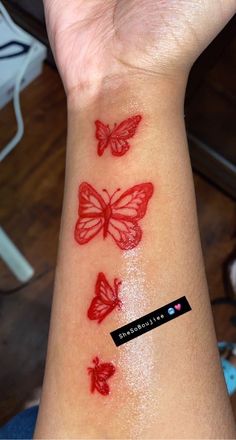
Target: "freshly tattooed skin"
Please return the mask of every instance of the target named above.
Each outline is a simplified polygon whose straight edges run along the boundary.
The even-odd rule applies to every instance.
[[[96,320],[100,324],[108,314],[109,314],[117,307],[121,308],[121,302],[118,296],[119,290],[120,284],[121,286],[121,282],[114,278],[114,285],[113,289],[102,272],[101,271],[98,275],[95,288],[95,297],[93,298],[87,313],[88,318],[92,320]]]
[[[109,362],[105,363],[100,363],[100,359],[96,356],[93,360],[92,362],[94,363],[94,367],[88,367],[88,374],[90,375],[91,379],[91,392],[92,394],[96,390],[101,394],[104,396],[108,395],[110,393],[110,389],[107,380],[114,375],[115,371],[116,371],[114,366],[113,364]]]
[[[86,244],[102,231],[104,240],[109,234],[114,240],[121,250],[127,250],[132,249],[138,245],[142,237],[142,230],[137,222],[144,217],[146,213],[148,203],[153,194],[154,189],[152,183],[141,183],[130,188],[114,201],[112,199],[120,189],[118,189],[110,196],[107,190],[103,190],[107,195],[108,199],[107,203],[103,198],[89,183],[83,182],[79,188],[79,217],[75,227],[74,236],[76,241],[80,244]]]
[[[98,155],[101,156],[103,155],[104,151],[107,147],[110,147],[112,155],[117,156],[122,156],[129,150],[130,144],[126,141],[131,138],[135,135],[137,128],[142,118],[140,115],[136,115],[123,121],[119,124],[114,123],[114,128],[111,130],[108,124],[106,125],[102,122],[98,120],[95,121],[96,129],[95,137],[98,141],[97,150]]]

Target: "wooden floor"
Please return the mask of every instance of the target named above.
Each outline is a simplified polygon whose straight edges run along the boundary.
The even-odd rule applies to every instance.
[[[22,95],[23,112],[25,123],[25,136],[19,146],[0,166],[0,223],[35,268],[35,276],[28,286],[20,287],[1,261],[0,263],[0,418],[0,425],[23,407],[26,401],[32,398],[33,392],[42,382],[46,348],[57,245],[63,190],[66,132],[66,102],[63,89],[57,73],[46,65],[43,74]],[[196,190],[200,228],[211,297],[224,296],[224,288],[222,274],[222,264],[235,246],[235,209],[233,201],[199,176],[194,176]],[[229,323],[229,318],[235,312],[232,306],[215,306],[214,313],[218,338],[236,342],[236,328]],[[14,133],[14,115],[10,104],[0,114],[0,140],[2,146]],[[236,398],[232,398],[235,413],[236,415]]]

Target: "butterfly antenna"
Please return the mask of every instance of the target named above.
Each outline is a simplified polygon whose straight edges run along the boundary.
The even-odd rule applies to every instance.
[[[100,364],[99,363],[99,358],[97,356],[93,359],[93,363],[96,365]]]
[[[121,310],[123,305],[122,301],[119,299],[118,298],[118,303],[117,303],[119,310]]]
[[[107,195],[109,199],[109,202],[110,204],[115,194],[121,190],[119,187],[115,192],[114,190],[114,192],[110,197],[110,195],[106,189],[101,190],[104,191]]]
[[[117,191],[116,189],[110,198],[110,202],[111,202],[116,193],[120,191],[122,189],[118,188],[117,187]]]
[[[105,192],[108,197],[109,203],[111,200],[111,198],[107,190],[105,189],[104,189],[101,191]]]
[[[118,280],[120,279],[115,278],[114,281],[115,286],[118,287],[122,284],[122,281]]]

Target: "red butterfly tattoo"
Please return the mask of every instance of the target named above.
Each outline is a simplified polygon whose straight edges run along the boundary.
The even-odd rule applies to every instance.
[[[91,376],[91,391],[92,393],[96,390],[101,394],[105,396],[109,394],[110,390],[109,386],[106,381],[112,376],[113,376],[115,372],[115,368],[113,364],[109,362],[109,363],[98,363],[100,362],[98,357],[93,358],[93,362],[95,366],[94,367],[90,367],[88,368],[88,372]]]
[[[123,121],[118,125],[115,122],[113,130],[111,130],[108,124],[106,125],[101,122],[100,120],[95,120],[96,130],[95,136],[98,141],[97,151],[99,156],[103,154],[105,149],[109,146],[111,149],[111,153],[115,156],[121,156],[125,154],[129,150],[130,146],[127,140],[133,137],[140,122],[142,118],[140,115],[136,115],[129,118]]]
[[[138,245],[142,237],[142,230],[137,222],[144,217],[147,209],[147,204],[153,193],[153,187],[152,183],[144,183],[136,185],[126,191],[116,200],[112,201],[114,195],[121,189],[119,189],[110,197],[107,191],[103,190],[107,195],[109,199],[106,203],[102,196],[89,184],[84,181],[79,188],[79,217],[75,227],[74,236],[76,241],[80,244],[86,244],[102,230],[104,239],[109,235],[113,238],[118,246],[123,250],[127,250],[132,249]]]
[[[95,296],[92,301],[87,313],[88,318],[92,320],[97,320],[100,324],[106,316],[113,311],[115,307],[121,307],[121,301],[118,297],[119,287],[121,285],[121,281],[114,279],[114,288],[112,288],[105,277],[104,273],[100,272],[98,275],[95,288]]]

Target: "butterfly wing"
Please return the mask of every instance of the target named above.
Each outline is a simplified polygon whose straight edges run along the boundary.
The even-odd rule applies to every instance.
[[[148,202],[152,196],[154,191],[153,184],[148,182],[149,183],[144,183],[136,185],[124,192],[112,205],[112,217],[123,220],[123,219],[132,220],[130,219],[137,221],[144,217],[146,213]]]
[[[108,125],[103,124],[101,121],[97,120],[95,121],[96,129],[95,136],[98,141],[97,150],[99,156],[102,156],[103,153],[108,144],[109,140],[110,133],[110,129]]]
[[[95,293],[96,291],[96,296],[102,300],[105,304],[112,305],[117,298],[116,292],[114,291],[108,282],[104,274],[105,273],[100,272],[98,275],[96,284]]]
[[[117,299],[116,293],[111,287],[106,279],[105,275],[102,272],[98,274],[95,290],[96,295],[93,299],[87,313],[89,319],[94,320],[98,320],[98,323],[101,323],[106,316],[115,308],[116,304],[115,300]]]
[[[102,363],[96,367],[95,374],[95,387],[99,393],[100,392],[103,395],[108,395],[110,391],[109,385],[107,384],[106,380],[113,376],[115,372],[115,368],[113,364],[111,363]]]
[[[133,221],[123,220],[124,221],[111,218],[109,225],[108,232],[113,238],[118,246],[123,250],[130,250],[137,246],[141,240],[142,236],[142,231],[140,227],[137,222]]]
[[[104,303],[100,298],[96,297],[92,299],[92,301],[88,310],[87,315],[89,319],[98,321],[98,323],[101,323],[104,319],[114,308],[114,304],[110,305]]]
[[[140,115],[136,115],[123,121],[117,126],[114,128],[110,136],[109,140],[109,144],[111,147],[112,154],[115,156],[121,156],[125,154],[128,150],[130,146],[127,140],[133,137],[136,132],[137,127],[141,120],[142,119]]]
[[[108,232],[113,238],[119,247],[123,250],[133,249],[140,242],[142,235],[142,231],[138,223],[139,220],[143,218],[146,213],[148,202],[153,193],[153,187],[152,183],[145,183],[136,185],[123,193],[112,205],[112,213],[108,228]]]
[[[98,234],[103,227],[104,223],[104,213],[106,205],[103,199],[91,185],[83,181],[79,188],[79,218],[76,224],[74,233],[75,239],[79,244],[84,244],[90,241],[94,236]]]
[[[115,372],[115,368],[113,364],[110,362],[106,362],[108,363],[103,363],[99,364],[96,368],[96,372],[99,379],[100,380],[106,380],[110,378]]]

